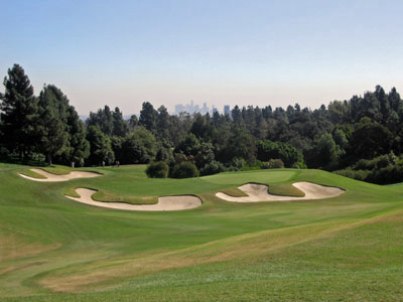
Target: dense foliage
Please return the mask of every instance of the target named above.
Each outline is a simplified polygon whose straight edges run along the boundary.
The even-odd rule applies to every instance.
[[[167,178],[169,174],[169,167],[167,163],[163,161],[157,161],[159,162],[154,162],[149,165],[146,170],[146,173],[148,177],[155,178]]]
[[[0,96],[0,155],[3,160],[25,160],[34,158],[44,161],[66,164],[74,163],[80,165],[107,165],[119,162],[123,164],[147,164],[153,161],[162,161],[169,165],[171,176],[181,167],[195,167],[195,174],[207,175],[227,170],[276,167],[315,168],[337,171],[341,174],[373,182],[385,183],[402,181],[403,131],[403,102],[395,87],[388,93],[380,86],[362,96],[353,96],[350,100],[332,101],[328,106],[322,105],[319,109],[302,108],[297,104],[285,108],[266,106],[262,108],[252,106],[242,107],[235,106],[230,113],[226,115],[215,112],[211,114],[190,114],[170,115],[163,105],[156,110],[150,102],[144,102],[139,116],[133,115],[126,120],[118,107],[113,110],[108,106],[91,113],[85,123],[79,120],[77,113],[61,90],[53,85],[45,85],[37,98],[34,94],[33,88],[21,65],[14,65],[9,71],[4,81],[5,91]],[[383,165],[385,156],[394,159]]]

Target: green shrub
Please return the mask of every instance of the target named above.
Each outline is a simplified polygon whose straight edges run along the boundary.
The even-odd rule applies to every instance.
[[[270,159],[269,161],[262,164],[261,167],[263,169],[269,169],[284,168],[284,162],[280,159]]]
[[[199,176],[199,172],[196,166],[191,162],[182,162],[180,163],[175,165],[173,168],[172,172],[171,177],[176,178],[184,178],[195,177]]]
[[[334,171],[334,173],[347,177],[363,181],[366,180],[370,172],[369,170],[353,170],[350,168],[349,168],[342,170]]]
[[[158,161],[160,162],[154,162],[149,165],[146,170],[146,173],[148,177],[153,178],[164,178],[168,177],[169,172],[169,168],[168,164],[162,161]]]
[[[302,152],[296,149],[296,148],[289,144],[281,142],[275,142],[268,140],[262,141],[257,141],[257,159],[262,161],[266,161],[272,158],[281,159],[286,167],[291,167],[295,164],[300,162],[303,163],[304,161]]]
[[[221,163],[217,161],[212,161],[207,164],[200,170],[200,174],[203,175],[210,175],[225,171],[225,168],[222,163]]]
[[[247,162],[242,158],[236,157],[232,159],[230,166],[234,168],[234,170],[238,170],[243,168],[243,167],[247,165]]]

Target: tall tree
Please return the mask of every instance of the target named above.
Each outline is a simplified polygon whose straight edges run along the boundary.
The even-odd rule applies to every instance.
[[[123,115],[123,114],[117,106],[114,111],[112,113],[112,122],[113,126],[112,135],[116,136],[123,137],[128,134],[128,131],[129,129],[127,121],[124,120]]]
[[[67,131],[68,100],[64,94],[55,85],[47,85],[42,90],[39,97],[39,114],[40,118],[38,122],[40,126],[40,139],[39,150],[46,155],[49,164],[52,164],[53,158],[68,151],[69,143],[69,135]]]
[[[112,152],[111,142],[108,136],[107,136],[96,126],[89,126],[87,133],[87,139],[90,144],[90,155],[88,159],[90,164],[95,165],[100,165],[104,162],[105,164],[109,164],[113,163],[114,159],[115,159],[113,151]]]
[[[38,119],[38,108],[37,101],[34,95],[34,91],[29,79],[24,70],[20,65],[16,64],[8,71],[8,77],[6,76],[4,80],[5,92],[1,99],[0,109],[1,129],[4,144],[9,150],[18,152],[21,158],[25,157],[28,153],[34,150],[38,142],[38,130],[36,126]]]
[[[69,146],[70,146],[68,154],[65,159],[68,163],[72,162],[77,163],[81,166],[84,165],[84,162],[88,157],[90,153],[90,147],[89,143],[86,138],[86,133],[85,129],[84,124],[80,119],[78,115],[73,106],[69,106],[68,111],[68,115],[67,122],[69,137]]]
[[[157,151],[157,143],[154,135],[148,130],[143,127],[138,127],[131,132],[128,136],[124,138],[121,145],[121,149],[119,161],[125,164],[131,164],[148,163],[154,159]]]
[[[170,122],[169,118],[169,114],[166,107],[162,105],[158,108],[157,123],[156,128],[157,126],[157,137],[170,141],[170,137],[169,126]]]
[[[152,104],[148,102],[143,102],[142,106],[142,110],[140,111],[139,124],[144,127],[148,130],[154,133],[156,133],[157,127],[157,119],[158,113],[154,108]]]
[[[103,109],[99,109],[96,113],[90,112],[89,118],[88,118],[86,122],[88,126],[96,126],[105,134],[109,136],[113,134],[114,123],[113,122],[113,116],[112,111],[111,111],[109,106],[105,105]]]

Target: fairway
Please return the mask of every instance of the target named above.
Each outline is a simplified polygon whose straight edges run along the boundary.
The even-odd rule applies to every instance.
[[[203,177],[183,179],[147,179],[142,165],[84,169],[73,169],[81,173],[87,171],[99,173],[99,177],[73,179],[61,182],[37,182],[21,177],[19,173],[38,178],[27,166],[0,164],[0,301],[270,301],[399,301],[403,300],[403,191],[403,185],[380,186],[354,180],[320,170],[288,169],[229,172]],[[305,182],[344,189],[343,193],[328,199],[300,200],[291,202],[247,203],[227,202],[216,197],[217,192],[237,192],[237,188],[250,182],[269,186],[269,193],[298,196],[291,184]],[[144,212],[113,210],[86,205],[64,197],[68,195],[78,197],[75,191],[78,187],[97,191],[92,197],[99,202],[119,202],[137,206],[141,204],[153,207],[161,196],[190,195],[201,198],[201,206],[183,211]],[[51,173],[67,175],[71,169],[58,167],[45,169]]]

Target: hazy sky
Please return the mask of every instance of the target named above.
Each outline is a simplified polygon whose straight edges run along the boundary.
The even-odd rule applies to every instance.
[[[139,112],[143,100],[149,101],[157,107],[163,104],[172,112],[174,104],[190,102],[213,104],[221,110],[224,104],[285,106],[295,102],[314,108],[335,99],[345,99],[372,89],[379,83],[388,91],[393,85],[403,94],[403,1],[349,0],[325,1],[303,0],[230,0],[182,0],[105,1],[43,0],[0,0],[0,77],[6,76],[7,69],[17,62],[23,66],[38,94],[44,83],[57,85],[69,98],[80,114],[88,114],[106,104],[119,107],[127,114]]]

